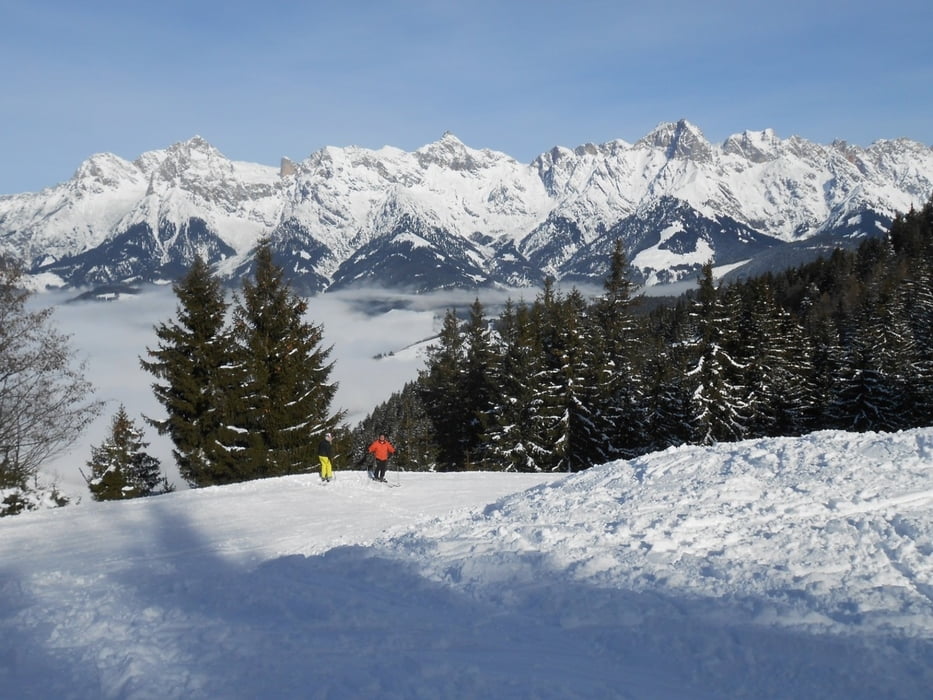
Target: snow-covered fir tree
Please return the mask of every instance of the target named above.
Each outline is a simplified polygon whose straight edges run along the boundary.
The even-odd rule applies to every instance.
[[[866,261],[870,260],[872,269],[862,287],[859,299],[846,325],[844,364],[839,375],[839,385],[829,412],[837,426],[856,431],[873,430],[893,431],[907,426],[905,419],[910,415],[909,406],[905,404],[912,362],[916,356],[914,340],[904,308],[904,296],[891,273],[892,252],[888,244],[882,241],[865,247],[860,253]]]
[[[534,460],[539,470],[550,471],[571,471],[567,453],[572,447],[570,407],[576,403],[573,362],[578,340],[575,320],[572,327],[568,327],[570,316],[563,298],[555,286],[554,279],[548,278],[531,308],[532,328],[536,336],[541,359],[533,379],[533,394],[529,416],[531,429],[526,446],[528,453]]]
[[[591,316],[591,326],[587,342],[591,357],[591,370],[596,387],[594,399],[599,405],[594,411],[600,443],[592,458],[603,461],[619,457],[627,458],[638,454],[648,442],[647,421],[642,370],[637,364],[640,357],[639,347],[645,342],[640,327],[632,312],[638,301],[632,297],[634,286],[629,276],[629,268],[621,241],[616,241],[610,263],[610,269],[604,284],[604,293],[595,301]]]
[[[537,458],[537,452],[529,448],[536,443],[532,418],[534,414],[537,378],[541,370],[543,359],[530,308],[524,303],[515,304],[510,299],[500,317],[498,325],[498,350],[496,362],[491,371],[497,399],[490,408],[483,439],[485,446],[487,463],[496,468],[511,471],[540,471],[542,467]]]
[[[747,436],[747,390],[742,382],[744,367],[736,357],[737,344],[735,325],[737,305],[735,296],[730,294],[728,306],[714,285],[711,264],[706,264],[700,279],[698,296],[691,312],[695,321],[696,334],[691,342],[695,360],[687,371],[688,381],[692,387],[693,415],[697,442],[704,444],[742,439]]]
[[[798,435],[805,430],[805,419],[811,400],[808,390],[812,373],[811,346],[800,324],[791,314],[775,302],[772,284],[762,280],[753,280],[746,285],[741,300],[741,308],[738,324],[741,334],[741,343],[736,349],[744,368],[744,385],[747,389],[748,419],[748,434],[758,436]]]
[[[477,298],[471,305],[463,333],[464,339],[464,353],[460,393],[465,421],[462,426],[462,434],[464,457],[464,464],[468,467],[484,463],[484,447],[482,443],[482,435],[485,430],[491,406],[498,401],[497,390],[493,380],[495,374],[491,370],[496,361],[496,352],[493,345],[489,323],[485,316],[483,306]]]
[[[438,468],[442,470],[462,469],[465,458],[464,426],[470,419],[463,394],[463,382],[464,344],[457,313],[453,308],[446,312],[437,342],[427,348],[426,368],[420,373],[419,380],[421,399],[433,424],[438,451]]]
[[[145,449],[149,445],[142,430],[128,415],[122,403],[112,419],[109,433],[102,444],[91,448],[91,457],[87,464],[91,472],[86,477],[87,484],[93,498],[98,501],[127,499],[148,496],[173,490],[162,473],[159,460],[147,453]]]
[[[155,330],[159,343],[154,349],[147,349],[148,359],[141,359],[141,365],[158,379],[153,385],[154,394],[166,411],[166,418],[147,418],[151,424],[172,439],[173,451],[182,478],[192,486],[204,486],[227,483],[237,480],[231,455],[220,447],[219,432],[224,422],[226,396],[240,380],[231,361],[233,346],[231,336],[225,327],[227,307],[223,288],[204,261],[198,256],[189,271],[173,288],[179,304],[176,319],[159,324]]]
[[[688,340],[695,337],[694,327],[686,311],[681,307],[672,311],[664,309],[646,319],[640,365],[644,384],[646,435],[643,451],[647,452],[694,442],[697,438],[696,427],[694,419],[693,386],[687,372],[693,356],[692,347]]]
[[[329,360],[331,348],[323,346],[323,328],[304,319],[309,303],[294,293],[284,278],[283,270],[273,262],[268,240],[257,248],[254,279],[244,279],[241,295],[235,295],[232,333],[236,345],[231,362],[243,380],[226,394],[223,407],[225,423],[220,432],[220,439],[234,462],[233,476],[238,480],[276,476],[304,471],[316,465],[316,446],[325,433],[334,430],[345,414],[341,411],[332,412],[331,405],[338,385],[329,379],[334,365]]]

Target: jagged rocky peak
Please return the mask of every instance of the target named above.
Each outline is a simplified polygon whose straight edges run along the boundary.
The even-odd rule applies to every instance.
[[[860,156],[864,152],[863,149],[856,145],[851,144],[842,139],[834,139],[829,146],[830,149],[838,152],[848,159]]]
[[[600,151],[598,146],[592,143],[586,143],[586,144],[579,146],[574,150],[575,154],[582,157],[587,155],[592,156],[596,156],[600,154]]]
[[[541,181],[550,195],[556,196],[567,177],[566,173],[572,171],[580,156],[574,150],[561,146],[555,146],[551,150],[541,154],[531,162],[531,167],[535,169]]]
[[[190,170],[209,171],[220,168],[225,170],[229,169],[229,161],[222,153],[200,136],[195,136],[185,141],[176,143],[165,150],[163,159],[159,168],[159,176],[165,180],[174,181]]]
[[[357,146],[338,147],[326,146],[313,152],[304,160],[293,164],[294,171],[306,192],[310,192],[330,180],[355,180],[360,177],[367,179],[372,172],[385,179],[391,179],[386,164],[382,156],[387,150],[375,151]],[[287,176],[289,166],[283,161],[280,176]],[[385,156],[390,162],[394,155]]]
[[[331,146],[326,146],[313,152],[296,166],[301,176],[324,179],[329,179],[336,176],[342,165],[346,163],[348,149]]]
[[[535,158],[532,164],[540,170],[556,164],[566,159],[575,157],[575,152],[567,147],[561,146],[556,146]]]
[[[829,145],[828,150],[837,152],[851,162],[861,161],[865,154],[865,150],[857,145],[851,144],[844,140],[840,139],[836,139]]]
[[[469,148],[464,144],[450,131],[446,131],[440,139],[415,151],[415,155],[423,168],[432,165],[436,165],[458,171],[475,171],[480,165],[477,152]]]
[[[650,133],[638,141],[636,145],[647,146],[653,148],[663,149],[667,157],[671,159],[689,159],[699,162],[709,162],[712,157],[712,146],[706,139],[699,128],[684,119],[674,123],[661,123]]]
[[[280,163],[279,176],[284,178],[295,175],[298,170],[296,165],[289,157],[282,157]]]
[[[722,149],[724,153],[739,155],[752,162],[761,163],[776,158],[782,141],[771,128],[759,131],[746,130],[739,134],[734,134],[728,137],[723,143]]]
[[[631,149],[631,144],[621,139],[615,139],[604,143],[598,144],[589,142],[571,149],[564,146],[555,146],[538,156],[532,161],[531,166],[540,172],[544,172],[555,166],[563,166],[569,163],[577,163],[581,158],[592,157],[598,158],[615,157],[620,153]]]
[[[532,161],[531,166],[537,170],[540,177],[545,178],[549,177],[548,173],[552,174],[556,171],[569,171],[576,167],[587,154],[593,154],[593,144],[587,144],[573,149],[563,146],[555,146],[550,150],[540,155]]]
[[[78,181],[91,182],[110,187],[117,186],[130,175],[131,164],[112,153],[100,153],[92,156],[83,162],[74,173],[72,179]]]
[[[201,136],[195,134],[192,138],[174,143],[164,149],[148,152],[141,157],[154,156],[161,162],[168,160],[177,161],[190,161],[198,158],[217,157],[224,157],[220,152]]]
[[[172,154],[183,154],[190,157],[195,154],[214,155],[220,155],[219,151],[210,144],[209,142],[199,135],[196,135],[185,141],[175,143],[167,149],[167,153]]]
[[[851,144],[844,140],[836,139],[829,145],[828,150],[836,152],[850,164],[857,169],[862,176],[867,176],[872,169],[871,160],[871,154],[858,146]]]

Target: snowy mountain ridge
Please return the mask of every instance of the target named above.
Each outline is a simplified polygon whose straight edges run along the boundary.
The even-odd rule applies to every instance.
[[[621,239],[638,276],[649,282],[675,281],[693,275],[701,264],[733,265],[779,249],[816,250],[883,232],[897,213],[922,205],[933,192],[933,148],[908,139],[882,140],[864,148],[840,142],[820,146],[795,136],[782,140],[772,130],[746,131],[712,145],[695,125],[683,120],[664,124],[633,144],[620,140],[574,148],[554,147],[526,165],[499,151],[469,148],[451,133],[410,153],[396,148],[326,147],[297,162],[284,157],[279,168],[230,160],[200,136],[142,155],[130,162],[111,154],[96,154],[80,165],[71,180],[35,193],[0,196],[0,253],[21,258],[40,282],[76,287],[113,282],[150,282],[177,277],[198,253],[229,277],[248,270],[250,250],[262,236],[270,238],[277,259],[300,290],[312,293],[364,284],[423,289],[535,284],[546,275],[575,281],[603,279],[614,240]]]

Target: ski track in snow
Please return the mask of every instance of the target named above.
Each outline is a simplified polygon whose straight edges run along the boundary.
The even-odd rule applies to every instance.
[[[401,489],[369,482],[361,472],[340,472],[330,485],[311,474],[196,490],[122,503],[91,503],[0,520],[0,696],[22,698],[719,698],[928,698],[933,687],[933,428],[888,435],[830,432],[709,447],[682,447],[572,475],[463,474],[401,474]]]

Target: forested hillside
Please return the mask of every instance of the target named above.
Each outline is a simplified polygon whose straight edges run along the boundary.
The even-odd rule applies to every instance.
[[[361,462],[373,434],[384,430],[398,445],[397,466],[404,469],[485,469],[577,471],[616,458],[626,458],[680,444],[709,444],[766,436],[794,436],[821,429],[890,431],[928,425],[933,415],[933,197],[922,208],[897,216],[887,237],[868,239],[855,251],[839,250],[811,264],[726,285],[715,284],[711,265],[706,266],[696,288],[673,304],[641,313],[621,244],[616,246],[602,296],[587,300],[576,288],[563,294],[550,281],[532,303],[510,303],[497,318],[487,318],[478,300],[465,320],[448,310],[438,342],[430,347],[425,369],[417,379],[372,412],[353,432],[354,453]]]

